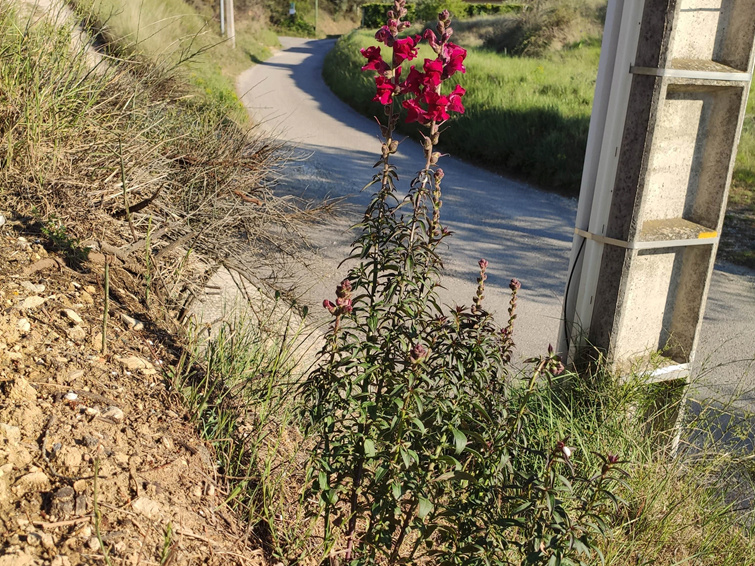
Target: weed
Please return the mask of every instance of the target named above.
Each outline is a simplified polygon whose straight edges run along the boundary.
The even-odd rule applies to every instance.
[[[436,149],[442,125],[455,113],[463,112],[464,88],[443,84],[457,72],[463,73],[466,50],[448,41],[452,34],[447,10],[438,15],[437,32],[428,29],[422,36],[437,56],[403,75],[398,67],[418,56],[418,36],[398,37],[406,11],[403,0],[398,0],[375,38],[393,51],[385,61],[379,48],[362,49],[366,70],[375,70],[376,100],[384,107],[385,122],[381,123],[382,151],[371,185],[377,186],[351,251],[358,263],[336,290],[336,300],[323,302],[334,318],[323,349],[321,363],[302,385],[305,421],[316,440],[309,476],[311,492],[319,498],[327,545],[339,545],[339,532],[345,548],[332,547],[331,562],[348,564],[399,563],[427,560],[444,564],[487,564],[491,563],[572,564],[591,559],[597,535],[605,530],[609,512],[620,503],[612,492],[624,482],[618,456],[609,453],[597,463],[595,474],[577,472],[566,435],[554,430],[544,444],[534,446],[528,434],[529,404],[542,382],[565,369],[553,352],[534,360],[527,376],[516,375],[509,363],[519,281],[513,280],[508,326],[499,328],[484,307],[487,260],[479,260],[478,287],[470,308],[460,307],[444,312],[436,295],[442,269],[438,246],[450,235],[440,221],[442,171]],[[390,158],[399,148],[393,136],[402,106],[408,121],[421,124],[425,162],[404,197],[397,192],[398,173]]]
[[[79,265],[87,259],[91,248],[82,245],[80,239],[69,234],[67,228],[55,214],[51,214],[42,226],[41,231],[44,236],[46,236],[56,251],[61,252],[69,263],[75,266]]]

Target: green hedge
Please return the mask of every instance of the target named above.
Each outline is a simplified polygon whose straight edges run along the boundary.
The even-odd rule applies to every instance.
[[[464,2],[464,12],[463,16],[455,15],[462,18],[486,15],[506,14],[509,13],[513,14],[521,12],[522,4],[514,4],[476,3]],[[361,26],[364,28],[378,28],[386,23],[386,14],[392,4],[382,3],[368,3],[362,5],[362,21]],[[406,19],[412,22],[418,19],[418,15],[424,12],[421,0],[419,3],[407,3],[407,14]],[[443,4],[442,0],[439,4]]]

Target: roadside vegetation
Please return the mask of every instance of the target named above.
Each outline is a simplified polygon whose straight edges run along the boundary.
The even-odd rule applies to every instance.
[[[468,48],[467,73],[457,80],[468,92],[465,98],[466,114],[454,118],[443,141],[443,149],[457,156],[499,172],[521,178],[544,188],[571,196],[578,196],[600,51],[605,2],[597,1],[578,3],[567,0],[544,0],[525,3],[527,8],[519,14],[470,18],[456,23],[455,41]],[[755,229],[755,99],[750,97],[738,155],[720,255],[729,260],[755,268]],[[365,62],[358,49],[375,44],[372,32],[364,30],[342,37],[326,59],[323,76],[336,95],[367,116],[379,115],[380,107],[370,99],[370,78],[360,71]],[[417,129],[411,125],[401,128],[404,133],[417,137]],[[414,27],[406,33],[417,33],[420,27]]]
[[[236,49],[232,48],[230,42],[221,36],[219,25],[213,12],[214,3],[198,0],[192,3],[182,0],[131,2],[119,0],[73,0],[74,4],[84,20],[101,41],[111,45],[114,51],[131,59],[139,58],[143,64],[157,65],[163,72],[176,74],[199,90],[204,98],[242,122],[246,121],[246,114],[236,95],[234,84],[235,77],[252,64],[269,57],[271,47],[279,46],[276,34],[265,26],[264,10],[260,7],[244,9],[244,5],[239,6],[236,28]]]
[[[317,214],[275,197],[270,184],[285,156],[277,143],[246,127],[233,98],[222,95],[235,63],[212,71],[212,80],[190,70],[211,42],[194,55],[177,30],[179,54],[141,46],[133,27],[124,27],[122,40],[101,11],[84,22],[103,42],[74,42],[79,33],[71,22],[27,19],[12,3],[0,0],[0,211],[12,236],[37,240],[61,260],[35,266],[41,278],[45,268],[85,274],[105,293],[97,360],[109,361],[108,308],[136,314],[175,359],[150,389],[183,401],[188,417],[211,450],[212,483],[246,526],[233,534],[258,550],[252,558],[258,564],[347,563],[400,563],[414,554],[424,560],[493,557],[505,564],[590,564],[670,566],[687,563],[721,566],[755,563],[752,511],[741,506],[752,496],[755,469],[745,443],[751,423],[724,406],[704,406],[686,418],[679,453],[673,458],[666,449],[671,432],[641,374],[623,382],[601,371],[566,372],[552,351],[522,365],[513,361],[517,284],[513,281],[508,323],[497,326],[484,309],[485,262],[479,262],[478,294],[457,300],[474,306],[443,314],[434,297],[445,233],[440,223],[440,174],[427,175],[434,158],[432,147],[408,201],[392,194],[391,138],[387,133],[377,192],[355,245],[361,260],[324,306],[331,313],[324,339],[305,308],[293,309],[276,295],[261,294],[246,314],[226,315],[214,329],[190,322],[191,305],[212,273],[226,267],[254,284],[266,251],[293,253],[302,245],[296,228]],[[104,521],[95,507],[96,554],[79,554],[80,562],[109,563],[118,551],[107,536],[134,523]],[[197,556],[178,560],[180,535],[213,545],[204,534],[180,532],[167,522],[162,543],[149,557],[163,564],[190,564]],[[233,530],[220,505],[201,512]],[[250,556],[217,556],[210,563],[251,563]],[[728,422],[724,444],[712,423]],[[137,481],[126,468],[117,470],[128,486]],[[25,531],[16,546],[35,540]],[[40,516],[45,505],[42,495],[35,500]],[[478,510],[494,521],[480,522]]]

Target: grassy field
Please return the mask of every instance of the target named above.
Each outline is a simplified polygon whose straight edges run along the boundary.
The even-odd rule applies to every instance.
[[[479,48],[470,49],[466,61],[467,73],[458,79],[467,90],[464,100],[467,113],[454,119],[452,125],[442,138],[444,150],[490,168],[524,177],[538,184],[573,194],[581,175],[599,52],[599,46],[582,45],[545,59],[507,57]],[[360,70],[364,60],[358,49],[375,43],[370,32],[359,31],[341,39],[326,60],[323,76],[336,94],[364,114],[377,115],[381,109],[370,101],[373,95],[374,83],[370,75]],[[430,55],[424,51],[419,57]],[[415,132],[414,127],[404,131]]]
[[[502,173],[522,178],[544,188],[572,196],[578,195],[600,52],[599,39],[593,38],[545,52],[537,58],[508,56],[480,46],[468,48],[467,74],[460,76],[459,81],[468,91],[464,99],[466,114],[457,117],[442,138],[444,149],[453,154]],[[755,99],[751,98],[739,148],[727,221],[721,250],[723,257],[755,268],[755,104]],[[334,92],[357,110],[368,115],[379,115],[380,107],[370,101],[374,93],[373,79],[359,68],[364,64],[359,49],[376,43],[369,31],[360,31],[341,38],[326,60],[323,76]],[[403,130],[413,135],[417,129],[409,127]]]
[[[210,4],[203,2],[188,3],[183,0],[128,2],[121,0],[73,0],[81,13],[94,15],[93,24],[105,38],[117,40],[119,48],[132,56],[136,55],[151,63],[173,70],[200,90],[205,97],[222,106],[238,120],[246,121],[246,114],[235,93],[234,79],[240,72],[270,55],[270,47],[279,45],[276,34],[267,27],[261,11],[257,18],[246,14],[237,18],[236,29],[236,49],[220,35],[219,25],[215,20]]]

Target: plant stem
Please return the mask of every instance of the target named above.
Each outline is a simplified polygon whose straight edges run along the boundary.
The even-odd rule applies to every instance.
[[[109,267],[110,263],[109,259],[106,259],[105,264],[105,272],[104,279],[105,277],[104,290],[104,309],[102,327],[102,337],[101,350],[104,355],[107,351],[107,332],[109,304]]]

